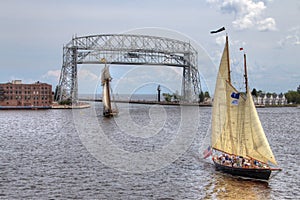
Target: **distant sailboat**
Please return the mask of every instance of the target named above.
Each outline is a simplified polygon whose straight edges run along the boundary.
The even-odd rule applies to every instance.
[[[226,34],[226,43],[221,60],[215,89],[212,114],[211,139],[211,152],[213,161],[217,170],[234,175],[258,179],[268,180],[272,171],[281,169],[275,168],[271,168],[267,162],[270,162],[277,166],[276,161],[264,132],[260,121],[250,92],[248,88],[248,82],[246,64],[246,56],[244,53],[244,61],[246,92],[240,92],[232,85],[230,75],[230,63],[229,54],[228,37]],[[206,150],[206,157],[211,154],[207,154],[208,150]]]
[[[118,114],[118,110],[116,109],[113,110],[112,108],[111,101],[111,94],[110,83],[112,79],[109,70],[109,66],[105,64],[105,66],[102,72],[101,81],[101,83],[103,87],[103,94],[102,98],[103,108],[103,116],[106,117],[110,117],[114,116]]]

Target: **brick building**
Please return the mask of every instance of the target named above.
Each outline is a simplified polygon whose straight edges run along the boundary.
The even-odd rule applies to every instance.
[[[39,108],[37,107],[45,108],[50,107],[52,104],[53,97],[52,90],[52,86],[48,84],[44,83],[38,82],[31,84],[23,84],[21,80],[14,80],[14,81],[2,84],[0,84],[0,106],[3,107],[33,107]]]

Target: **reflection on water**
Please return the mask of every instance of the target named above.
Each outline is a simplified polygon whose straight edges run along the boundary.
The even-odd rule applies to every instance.
[[[207,199],[232,200],[230,199],[245,199],[249,200],[266,199],[270,199],[270,189],[268,186],[268,182],[259,181],[247,180],[240,178],[234,177],[216,172],[213,176],[210,187],[207,191],[211,191],[211,194],[208,194]]]
[[[279,164],[284,170],[269,181],[270,183],[239,179],[216,171],[210,160],[198,159],[202,154],[199,149],[207,131],[210,121],[211,108],[199,108],[200,117],[198,130],[192,143],[185,153],[169,164],[157,170],[141,173],[135,173],[117,170],[96,159],[83,144],[73,120],[73,112],[70,110],[0,111],[0,199],[221,199],[295,199],[300,196],[299,184],[300,176],[298,167],[300,158],[299,143],[300,109],[294,108],[266,108],[258,110],[262,123],[270,144]],[[115,126],[115,131],[105,131],[106,137],[121,149],[131,152],[154,152],[164,148],[175,137],[173,133],[180,128],[177,116],[181,111],[176,107],[168,107],[165,109],[166,115],[166,122],[161,130],[147,138],[126,134],[119,130],[115,122],[101,117],[101,111],[99,111],[98,120],[104,127]],[[151,118],[154,124],[162,117],[155,107],[152,111],[150,105],[137,105],[131,104],[130,116],[138,125],[151,127]],[[92,111],[87,109],[78,111],[82,117],[86,129],[89,129],[89,119],[85,115]],[[122,111],[122,105],[118,106]],[[101,104],[96,103],[101,108]]]

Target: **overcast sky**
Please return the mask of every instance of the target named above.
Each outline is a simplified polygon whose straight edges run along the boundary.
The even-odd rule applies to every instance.
[[[242,54],[238,48],[243,47],[247,53],[249,71],[250,87],[270,92],[285,92],[289,90],[295,90],[300,83],[300,1],[296,0],[281,1],[277,0],[263,0],[259,1],[251,0],[165,0],[158,1],[134,0],[118,0],[112,1],[90,0],[51,0],[47,1],[35,0],[10,0],[1,2],[0,11],[0,48],[0,82],[4,83],[16,79],[21,79],[27,83],[39,81],[50,83],[53,87],[57,85],[62,63],[62,51],[63,45],[69,42],[75,34],[78,36],[99,34],[132,32],[132,30],[153,27],[157,29],[172,31],[183,35],[196,43],[211,60],[213,66],[199,66],[200,72],[204,77],[210,91],[214,91],[213,84],[220,58],[224,45],[224,32],[211,36],[210,31],[225,26],[230,39],[230,47],[233,70],[239,72],[242,68]],[[91,87],[88,82],[92,80],[97,82],[102,66],[83,66],[81,70],[79,84],[80,92],[90,93],[89,88],[95,89],[95,82]],[[168,68],[156,68],[152,71],[161,71],[161,75],[152,80],[153,75],[151,71],[144,70],[143,76],[149,75],[145,83],[137,83],[136,88],[152,83],[168,84],[162,81],[173,78],[163,76],[173,73],[164,73],[164,69],[174,72],[173,76],[179,86],[165,86],[175,90],[180,90],[180,77],[175,76],[178,71]],[[132,68],[121,66],[112,66],[111,71],[116,80],[120,81],[127,71]],[[136,73],[130,79],[134,85]],[[241,83],[236,84],[242,88]]]

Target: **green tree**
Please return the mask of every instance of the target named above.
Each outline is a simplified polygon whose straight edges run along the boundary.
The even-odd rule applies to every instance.
[[[174,92],[176,93],[172,93],[174,94],[172,95],[175,102],[176,102],[180,101],[181,97],[182,96],[180,96],[178,91]]]
[[[258,95],[258,93],[256,89],[254,87],[251,93],[251,95],[257,97]]]
[[[61,105],[72,105],[72,100],[70,99],[65,99],[67,100],[63,100],[58,103]]]
[[[285,93],[285,97],[287,98],[288,103],[299,104],[300,104],[300,93],[299,93],[296,91],[287,91],[289,92]]]
[[[257,96],[262,96],[263,92],[262,90],[258,90],[257,92]]]
[[[164,93],[162,94],[165,99],[166,102],[171,102],[172,96],[172,95],[168,93]]]
[[[203,91],[201,91],[199,95],[199,100],[200,104],[202,102],[204,102],[204,98],[205,98]]]
[[[207,91],[204,93],[204,97],[210,98],[210,96],[208,91]]]

